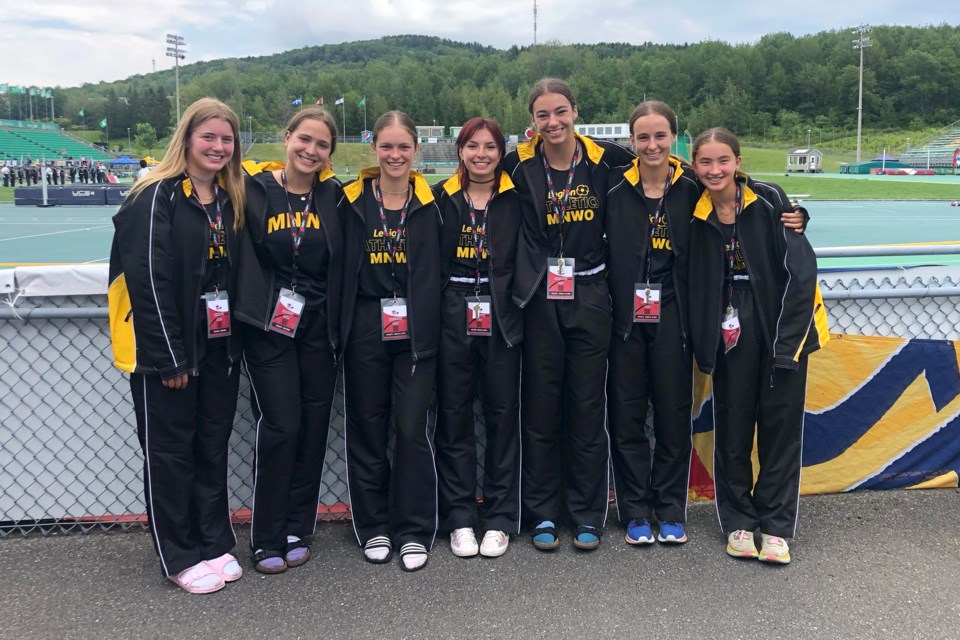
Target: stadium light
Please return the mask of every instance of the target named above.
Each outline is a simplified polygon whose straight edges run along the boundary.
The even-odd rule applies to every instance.
[[[185,59],[185,41],[183,37],[176,34],[166,34],[166,43],[169,45],[166,50],[166,56],[171,57],[175,59],[175,83],[176,99],[177,121],[178,123],[181,115],[180,106],[179,77],[179,60]]]
[[[857,132],[857,138],[856,161],[858,164],[861,160],[861,143],[862,121],[863,70],[863,49],[872,45],[871,40],[865,34],[870,31],[870,27],[866,24],[862,24],[853,30],[858,36],[853,42],[853,49],[859,49],[860,53],[859,80],[859,84]]]

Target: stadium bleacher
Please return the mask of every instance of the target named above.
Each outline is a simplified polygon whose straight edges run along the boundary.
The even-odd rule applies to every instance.
[[[0,127],[0,161],[13,160],[20,161],[29,157],[34,160],[45,158],[49,160],[58,160],[70,157],[77,159],[81,157],[93,160],[107,161],[111,159],[111,155],[69,137],[58,131],[44,130],[34,130]]]
[[[957,121],[939,133],[934,139],[920,146],[916,146],[902,154],[899,159],[903,163],[916,168],[946,169],[953,168],[955,150],[960,148],[960,121]]]

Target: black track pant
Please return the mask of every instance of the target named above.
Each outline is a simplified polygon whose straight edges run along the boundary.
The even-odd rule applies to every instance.
[[[187,387],[179,390],[165,388],[159,376],[131,374],[130,381],[139,439],[144,456],[144,482],[146,506],[154,544],[165,576],[173,575],[201,561],[215,558],[231,550],[236,544],[229,513],[227,480],[229,439],[232,431],[239,384],[239,365],[228,372],[225,341],[210,340],[199,377],[190,377]]]
[[[573,524],[602,527],[606,518],[609,486],[609,445],[605,425],[605,387],[611,327],[611,306],[606,281],[600,277],[587,281],[577,278],[574,301],[549,301],[543,292],[537,292],[524,311],[524,328],[521,413],[523,441],[523,465],[522,486],[524,518],[533,523],[560,519],[563,501]]]
[[[314,533],[332,401],[335,387],[337,369],[328,339],[326,322],[322,310],[309,310],[304,313],[294,338],[250,328],[245,335],[244,361],[251,380],[251,396],[256,426],[254,469],[254,496],[250,543],[252,549],[284,550],[287,534],[303,538]]]
[[[763,336],[759,316],[751,290],[734,289],[733,306],[738,309],[742,331],[738,345],[724,356],[722,346],[713,377],[715,431],[714,470],[717,506],[722,530],[727,533],[740,529],[751,531],[760,528],[763,533],[783,537],[794,537],[798,510],[807,365],[807,357],[801,357],[798,370],[774,369]],[[751,457],[755,433],[759,460],[759,474],[754,484]]]
[[[442,297],[442,316],[438,374],[438,422],[435,440],[439,484],[440,528],[450,530],[479,525],[476,496],[477,480],[477,442],[473,407],[478,385],[480,389],[484,416],[486,443],[483,474],[484,530],[497,530],[518,535],[520,523],[520,434],[519,427],[521,351],[519,346],[508,348],[494,317],[492,337],[471,337],[466,335],[466,296],[473,296],[473,288],[468,291],[447,286]]]
[[[374,536],[389,534],[396,548],[412,541],[431,548],[437,531],[437,480],[433,451],[430,413],[437,367],[436,358],[419,360],[414,367],[409,340],[382,342],[380,331],[380,301],[361,298],[357,300],[350,336],[344,355],[345,443],[349,491],[354,529],[361,545]],[[391,423],[394,428],[394,455],[392,469],[388,456],[388,439]]]
[[[619,518],[624,522],[634,518],[650,518],[654,513],[661,522],[685,522],[692,443],[692,355],[684,353],[677,304],[671,300],[662,307],[661,323],[655,324],[634,324],[628,340],[615,336],[611,339],[607,387],[609,424],[612,443],[611,449]],[[649,404],[652,399],[655,449],[651,455],[651,444],[645,428]]]

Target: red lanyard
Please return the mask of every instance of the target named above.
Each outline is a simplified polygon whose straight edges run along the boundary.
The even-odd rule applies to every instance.
[[[373,181],[374,196],[378,206],[378,211],[384,235],[384,242],[391,261],[391,272],[394,283],[394,296],[396,299],[396,289],[395,258],[399,244],[405,225],[409,206],[411,199],[408,186],[408,195],[401,210],[400,219],[397,227],[395,236],[391,235],[389,225],[385,213],[379,178],[375,178]]]
[[[568,207],[572,189],[572,185],[574,178],[579,155],[579,143],[577,143],[573,153],[570,168],[568,174],[565,191],[562,198],[556,193],[552,177],[552,171],[547,160],[546,155],[541,148],[541,158],[543,163],[548,190],[548,197],[555,213],[558,217],[559,233],[559,252],[558,257],[563,258],[563,243],[564,237],[563,228],[564,218]]]
[[[290,203],[288,186],[285,171],[281,170],[281,181],[286,197],[287,207],[288,225],[291,231],[293,250],[292,273],[291,290],[295,292],[297,279],[298,267],[297,263],[301,246],[303,242],[304,236],[313,196],[315,181],[312,185],[306,199],[306,204],[301,213],[299,228],[294,224],[294,219],[293,208]]]
[[[198,203],[207,218],[210,230],[209,239],[209,243],[213,250],[213,255],[215,274],[219,274],[221,251],[221,247],[226,245],[221,207],[219,199],[219,187],[215,181],[213,184],[213,193],[216,206],[216,214],[215,219],[211,217],[206,207],[200,199],[199,193],[195,188],[193,191],[196,195]],[[215,275],[215,290],[219,291],[219,278]]]

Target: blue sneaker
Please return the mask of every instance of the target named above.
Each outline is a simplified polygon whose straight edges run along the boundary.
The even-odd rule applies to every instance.
[[[650,524],[648,519],[644,518],[642,519],[631,519],[627,525],[626,529],[625,540],[628,544],[637,545],[651,544],[655,541]]]
[[[682,522],[661,522],[658,537],[658,541],[662,543],[677,544],[685,543],[688,539]]]

